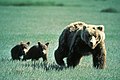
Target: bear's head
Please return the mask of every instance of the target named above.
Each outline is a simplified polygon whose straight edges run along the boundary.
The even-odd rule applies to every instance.
[[[30,44],[30,42],[25,43],[21,42],[20,45],[22,49],[27,49]]]
[[[45,44],[43,44],[39,42],[38,43],[39,48],[42,53],[43,54],[47,54],[48,52],[48,47],[49,43],[48,42]]]
[[[81,39],[92,49],[94,49],[100,42],[104,41],[105,38],[104,27],[103,25],[86,25],[88,26],[83,26],[83,28],[81,32]]]
[[[30,44],[30,42],[24,43],[25,42],[20,42],[19,46],[21,47],[19,47],[20,55],[19,53],[20,56],[25,55],[25,54],[27,51],[28,47]]]

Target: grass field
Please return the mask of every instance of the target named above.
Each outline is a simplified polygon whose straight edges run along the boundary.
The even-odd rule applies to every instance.
[[[0,6],[0,80],[120,80],[120,27],[120,11],[119,0],[90,0],[92,1],[87,3],[87,0],[81,0],[84,2],[77,2],[78,0],[73,1],[73,4],[71,4],[72,0],[69,1],[65,0],[64,5],[64,6],[49,5],[49,6],[15,6],[9,5],[11,6]],[[105,27],[106,38],[107,60],[107,65],[106,69],[100,70],[96,69],[92,67],[92,56],[88,56],[83,58],[79,66],[78,66],[74,69],[68,69],[59,67],[55,62],[54,55],[54,50],[57,48],[58,44],[58,40],[59,36],[66,25],[75,21],[83,21],[87,23],[96,24],[103,24]],[[48,42],[50,43],[49,48],[49,52],[48,57],[49,63],[46,67],[42,62],[42,58],[34,64],[32,61],[13,61],[9,60],[11,59],[10,51],[13,46],[17,44],[22,41],[25,41],[23,42],[30,41],[31,43],[30,47],[40,41],[43,43]],[[106,9],[107,8],[112,8],[118,11],[114,13],[107,12],[109,13],[104,12],[101,12],[102,9]],[[58,3],[62,3],[63,5],[63,1],[61,1],[55,2],[55,0],[52,0],[52,2]],[[5,3],[6,5],[7,0],[1,1],[1,3]],[[12,0],[13,2],[16,0]],[[47,66],[47,71],[46,69]]]

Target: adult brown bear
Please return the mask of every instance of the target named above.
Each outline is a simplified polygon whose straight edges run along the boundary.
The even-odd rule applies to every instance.
[[[65,28],[59,38],[59,45],[57,49],[54,54],[55,55],[55,59],[57,63],[58,64],[62,66],[65,66],[64,60],[63,60],[66,56],[67,60],[67,66],[70,67],[74,67],[78,65],[80,61],[80,59],[84,56],[91,54],[92,54],[93,58],[93,66],[97,68],[102,69],[105,67],[106,59],[106,54],[105,41],[104,43],[105,38],[104,27],[103,25],[93,25],[87,24],[83,22],[75,22],[73,23],[72,23]]]

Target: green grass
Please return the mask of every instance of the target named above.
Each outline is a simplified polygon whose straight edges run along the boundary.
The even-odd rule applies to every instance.
[[[18,7],[12,6],[0,6],[0,80],[120,80],[120,73],[119,75],[120,69],[120,45],[119,47],[120,41],[120,30],[119,26],[120,16],[119,9],[116,8],[120,5],[113,1],[113,5],[109,0],[103,1],[95,1],[95,2],[92,0],[93,3],[87,4],[89,3],[82,3],[81,7],[79,6],[62,6],[64,7],[54,6],[21,6],[23,7],[17,6]],[[92,67],[92,56],[88,56],[84,57],[83,58],[79,66],[78,66],[74,69],[69,69],[60,67],[55,63],[54,54],[54,50],[57,48],[58,44],[58,40],[59,36],[66,25],[75,21],[83,21],[88,23],[97,24],[103,24],[105,27],[106,38],[107,60],[107,65],[106,69],[100,70],[96,69]],[[30,47],[40,41],[43,43],[48,42],[50,43],[48,57],[49,63],[46,68],[42,63],[42,59],[41,59],[34,64],[32,61],[25,61],[27,62],[19,61],[13,61],[9,60],[11,59],[10,51],[12,47],[22,41],[30,41],[31,43]],[[104,13],[100,12],[102,9],[112,7],[118,10],[118,13]],[[65,4],[69,4],[69,2],[65,0]],[[58,1],[58,3],[63,3],[60,1]],[[104,7],[100,5],[105,4]],[[72,2],[75,4],[78,2]],[[99,5],[95,4],[99,2]],[[86,0],[84,1],[87,2]]]

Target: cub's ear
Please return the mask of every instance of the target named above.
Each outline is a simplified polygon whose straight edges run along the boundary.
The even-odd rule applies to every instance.
[[[83,26],[83,30],[87,29],[86,28],[86,26]]]
[[[44,45],[48,46],[49,44],[49,42],[48,42]]]
[[[23,44],[23,40],[22,42],[21,40],[20,45]]]
[[[25,43],[28,45],[30,45],[30,42]]]
[[[102,25],[98,25],[97,29],[104,32],[104,26]]]
[[[42,43],[38,42],[38,45],[41,46],[41,44]]]

